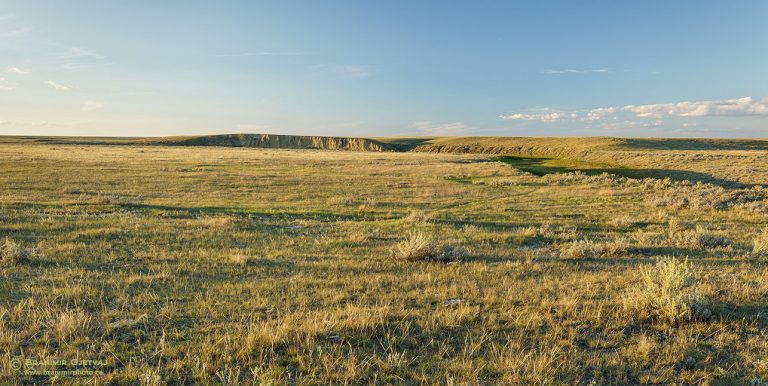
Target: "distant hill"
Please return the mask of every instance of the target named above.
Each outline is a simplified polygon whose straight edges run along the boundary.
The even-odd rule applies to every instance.
[[[524,156],[570,156],[597,151],[647,151],[651,150],[722,151],[731,150],[768,151],[768,140],[762,139],[699,139],[588,137],[491,137],[472,136],[474,137],[407,137],[399,138],[391,137],[375,138],[376,140],[394,147],[402,151],[454,153],[506,154]]]

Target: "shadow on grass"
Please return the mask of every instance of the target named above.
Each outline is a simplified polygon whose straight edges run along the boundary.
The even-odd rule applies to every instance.
[[[768,303],[751,302],[747,303],[719,302],[711,302],[708,306],[715,318],[720,318],[724,320],[741,323],[746,320],[753,323],[758,327],[762,329],[768,327],[768,320],[765,316],[765,313],[768,308]]]
[[[397,151],[406,152],[411,150],[419,146],[428,144],[435,138],[429,137],[406,137],[402,138],[371,138],[377,141],[388,145],[392,147]]]
[[[203,215],[234,215],[247,217],[254,216],[274,220],[310,220],[327,221],[346,220],[365,221],[373,218],[364,214],[343,214],[328,212],[313,212],[309,213],[289,212],[271,212],[255,211],[241,208],[223,207],[186,207],[163,205],[139,204],[128,204],[121,207],[125,209],[142,212],[152,212],[172,218],[197,218]]]
[[[650,178],[662,179],[667,178],[678,181],[704,182],[726,187],[741,188],[754,186],[715,177],[710,174],[688,171],[669,169],[637,169],[618,167],[612,165],[598,164],[591,164],[587,162],[581,162],[576,166],[559,165],[556,158],[534,157],[501,156],[494,159],[526,172],[539,176],[556,173],[580,172],[591,176],[606,173],[622,177],[637,179]]]

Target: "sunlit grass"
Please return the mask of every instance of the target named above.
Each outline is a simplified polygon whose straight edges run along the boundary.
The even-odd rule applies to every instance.
[[[2,251],[29,251],[29,259],[0,266],[0,364],[3,381],[46,382],[47,378],[20,375],[11,365],[12,358],[104,359],[96,383],[149,383],[314,384],[365,383],[544,384],[729,383],[768,379],[765,312],[768,280],[763,243],[765,192],[759,189],[689,184],[570,173],[535,176],[487,156],[422,153],[363,153],[257,149],[112,146],[6,143],[0,151],[0,239],[12,246]],[[636,312],[626,306],[627,295],[645,287],[645,301],[658,290],[690,300],[706,299],[708,318],[675,317],[682,308],[675,306],[671,315],[650,302]],[[647,268],[660,256],[686,257],[695,270],[695,299],[682,293],[694,287],[667,285],[663,277],[688,277],[684,271]],[[445,251],[446,246],[467,252],[450,264],[392,257],[399,244],[403,250]],[[673,197],[678,192],[701,192],[701,204],[679,207],[657,204],[658,197]],[[728,159],[709,159],[713,171],[730,168]],[[704,197],[715,197],[722,206],[706,206]]]

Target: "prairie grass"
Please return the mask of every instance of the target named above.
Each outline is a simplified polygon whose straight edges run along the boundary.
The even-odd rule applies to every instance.
[[[670,179],[578,173],[533,174],[481,154],[371,153],[229,148],[200,148],[50,143],[0,137],[0,241],[12,244],[10,264],[0,264],[0,384],[569,384],[739,384],[768,380],[765,309],[768,292],[768,268],[760,242],[766,218],[758,208],[764,201],[760,188],[726,185],[723,190],[698,187],[730,199],[726,205],[655,206],[654,199],[697,184]],[[599,150],[584,142],[585,159],[621,162],[636,169],[675,170],[702,173],[752,184],[766,183],[761,153],[745,151]],[[13,368],[12,359],[97,359],[107,364],[87,367],[105,375],[57,378],[27,375]],[[422,263],[392,258],[390,250],[403,242],[403,256],[449,256],[455,263]],[[677,256],[673,265],[649,266],[660,256]],[[712,316],[698,317],[702,299]],[[654,303],[656,294],[669,294],[670,302]],[[750,201],[733,198],[734,192],[747,195]],[[629,297],[638,308],[625,308]]]

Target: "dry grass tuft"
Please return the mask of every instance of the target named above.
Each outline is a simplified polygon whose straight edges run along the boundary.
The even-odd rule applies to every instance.
[[[249,264],[253,259],[247,254],[240,250],[236,250],[228,256],[228,261],[235,265],[245,266]]]
[[[92,318],[81,310],[66,310],[61,313],[54,319],[51,327],[55,335],[57,340],[60,344],[75,338],[85,336],[92,330]]]
[[[0,247],[0,261],[5,265],[14,265],[23,263],[29,261],[33,254],[33,250],[20,246],[16,241],[10,238],[6,238]]]
[[[434,218],[434,214],[425,212],[420,210],[413,210],[404,218],[404,222],[405,221],[412,224],[424,225],[430,223]]]
[[[753,241],[753,253],[758,254],[768,253],[768,227],[763,232],[755,237]]]
[[[401,260],[412,261],[449,262],[460,261],[466,258],[467,253],[462,247],[448,246],[441,246],[432,239],[420,232],[413,232],[409,234],[408,238],[396,244],[391,250],[391,256],[396,259]]]
[[[669,232],[668,237],[668,243],[677,247],[697,249],[722,248],[727,247],[731,245],[731,241],[727,238],[712,232],[702,227],[698,226],[693,230],[689,230],[674,232]]]
[[[577,259],[594,258],[598,252],[595,243],[587,239],[580,240],[577,240],[566,244],[562,244],[560,248],[560,255],[562,258]]]
[[[640,267],[641,281],[624,299],[625,309],[670,325],[674,325],[697,319],[703,319],[709,316],[709,311],[705,308],[703,299],[698,293],[696,286],[696,276],[692,266],[687,259],[681,261],[673,257],[665,257],[657,260],[654,267]]]
[[[632,246],[630,242],[627,238],[622,237],[601,243],[596,246],[596,253],[601,256],[606,257],[620,257],[627,254],[631,250]]]
[[[629,215],[624,215],[613,218],[609,221],[607,225],[618,228],[624,228],[633,226],[640,222],[640,221],[633,217]]]
[[[673,217],[668,220],[668,231],[671,233],[675,233],[681,231],[685,228],[685,224],[681,222],[678,218],[674,217]]]

